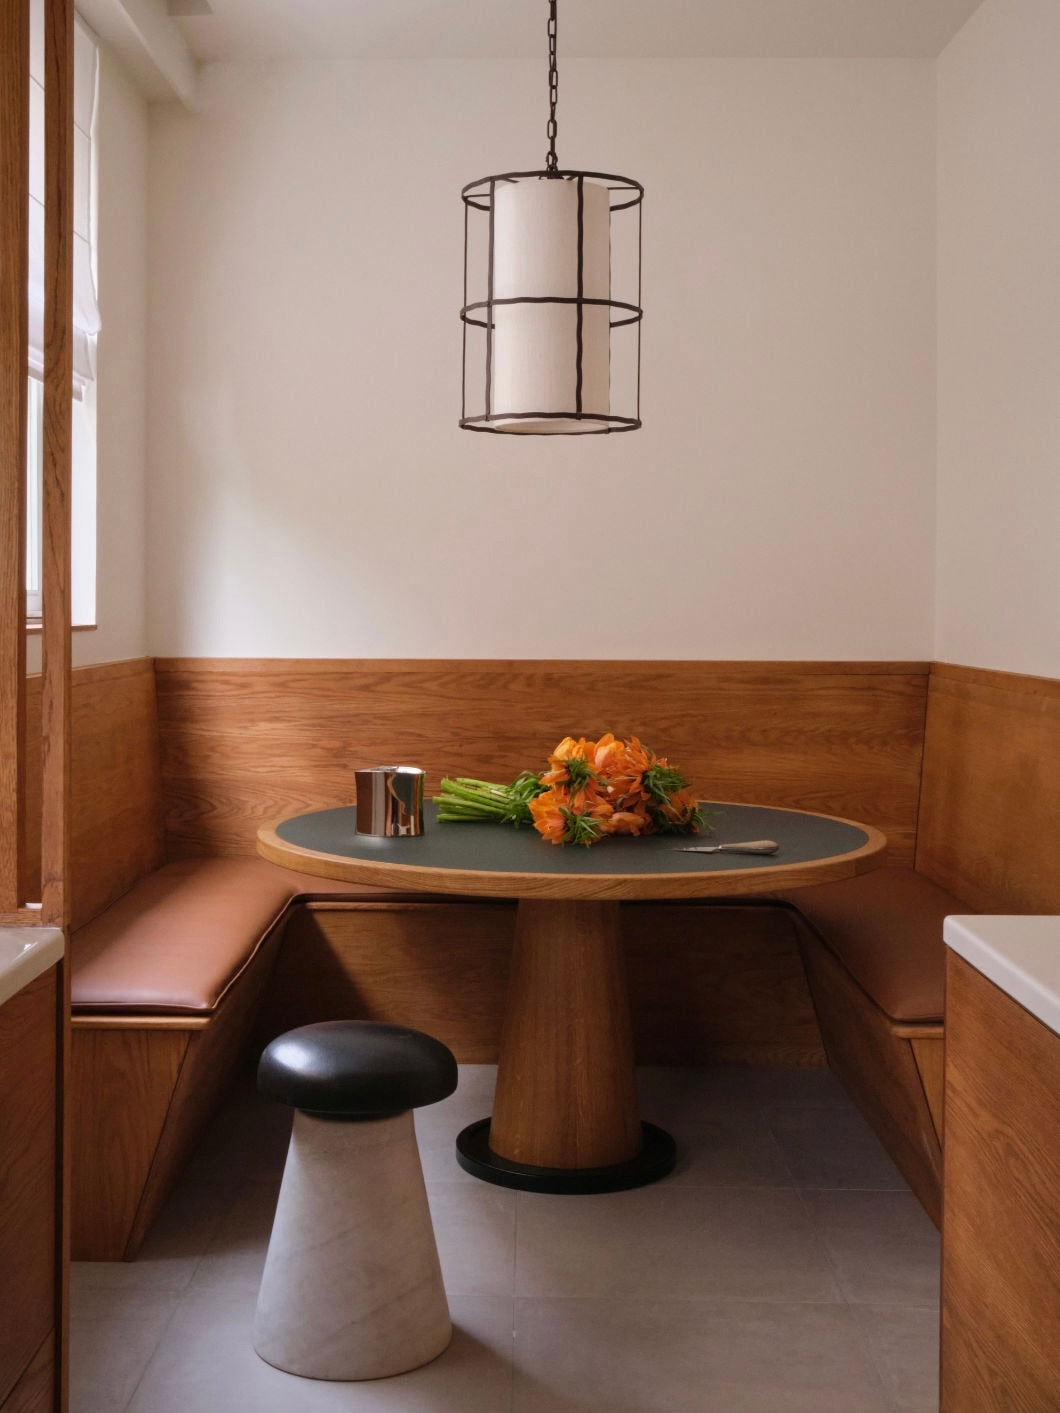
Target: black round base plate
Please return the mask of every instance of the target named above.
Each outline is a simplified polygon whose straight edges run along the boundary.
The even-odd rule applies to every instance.
[[[674,1139],[663,1129],[646,1122],[641,1124],[643,1137],[641,1151],[633,1158],[622,1163],[599,1168],[561,1169],[514,1163],[495,1154],[489,1147],[490,1118],[470,1124],[456,1139],[456,1160],[464,1170],[485,1181],[511,1189],[556,1194],[589,1194],[625,1190],[649,1184],[668,1175],[675,1167],[676,1149]]]

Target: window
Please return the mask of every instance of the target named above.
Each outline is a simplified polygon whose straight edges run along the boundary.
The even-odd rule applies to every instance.
[[[98,57],[95,38],[78,18],[75,25],[74,84],[74,303],[73,338],[74,408],[72,438],[74,528],[73,533],[73,606],[75,623],[91,622],[94,617],[95,497],[85,492],[95,484],[95,399],[96,343],[100,325],[96,296],[95,130]],[[38,618],[41,611],[42,516],[44,265],[44,148],[43,5],[35,0],[31,8],[29,278],[29,381],[27,405],[27,546],[26,573],[27,617]]]

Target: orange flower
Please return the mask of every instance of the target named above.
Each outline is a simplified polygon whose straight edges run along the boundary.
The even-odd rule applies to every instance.
[[[534,822],[534,827],[546,841],[555,844],[563,844],[567,826],[567,820],[563,812],[566,801],[565,796],[555,789],[550,790],[532,799],[529,806]]]
[[[608,731],[596,741],[568,736],[561,740],[549,757],[549,769],[538,778],[546,790],[528,804],[536,830],[552,844],[575,843],[590,844],[607,835],[643,836],[659,832],[688,832],[696,830],[696,799],[693,791],[683,785],[681,775],[634,736],[623,740]]]
[[[597,743],[581,738],[577,741],[568,736],[559,743],[549,757],[550,769],[541,776],[542,782],[549,785],[561,784],[569,781],[572,777],[567,762],[574,760],[591,763]]]
[[[574,793],[570,799],[569,807],[575,814],[586,814],[599,821],[606,827],[614,812],[613,806],[607,799],[597,784],[591,782],[586,787]]]
[[[656,810],[666,819],[676,825],[688,827],[697,808],[698,803],[695,792],[691,788],[686,787],[676,791],[672,794],[668,803],[660,803],[656,805]]]
[[[592,764],[601,781],[606,785],[609,796],[617,808],[633,802],[642,795],[640,784],[643,773],[651,759],[635,737],[626,742],[618,739],[608,733],[597,742]]]

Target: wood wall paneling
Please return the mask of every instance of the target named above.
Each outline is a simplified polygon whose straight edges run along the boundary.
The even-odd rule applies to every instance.
[[[58,973],[53,966],[0,1007],[0,1403],[8,1396],[55,1325],[56,1215],[57,1188],[55,1149],[58,1045],[56,1027]]]
[[[943,1141],[944,1090],[944,1040],[942,1035],[935,1036],[919,1035],[913,1034],[907,1035],[919,1074],[924,1093],[940,1145]]]
[[[188,1031],[107,1028],[94,1030],[79,1026],[73,1032],[71,1052],[72,1062],[68,1099],[72,1125],[71,1161],[73,1194],[72,1255],[77,1260],[116,1260],[122,1257],[149,1174],[190,1039]]]
[[[0,1413],[52,1413],[55,1408],[55,1393],[57,1382],[55,1363],[56,1343],[54,1333],[49,1333],[10,1393],[0,1406]]]
[[[295,911],[289,923],[263,1013],[261,1043],[292,1027],[318,1020],[359,1017],[409,1025],[439,1037],[465,1063],[496,1063],[517,910],[511,903],[453,902],[396,905],[313,903]],[[789,914],[774,907],[623,903],[619,917],[632,1002],[635,1051],[641,1064],[763,1063],[822,1064],[823,1050]]]
[[[916,867],[982,912],[1060,913],[1060,681],[939,664],[932,668],[926,726],[925,753]]]
[[[289,1029],[315,1021],[356,1017],[408,1025],[439,1038],[463,1063],[496,1063],[515,919],[514,904],[453,902],[438,904],[309,904],[295,911],[289,921],[262,1016],[261,1043]]]
[[[866,995],[830,951],[805,927],[800,928],[803,954],[830,1067],[841,1080],[937,1226],[941,1220],[942,1157],[940,1143],[910,1040],[896,1034],[888,1018]]]
[[[789,910],[757,904],[709,904],[629,903],[622,906],[621,919],[632,1003],[635,1047],[641,1064],[703,1065],[712,1063],[824,1065],[824,1050]]]
[[[158,738],[152,660],[143,658],[75,669],[72,678],[70,851],[72,927],[82,926],[130,888],[137,879],[163,864]],[[26,815],[28,897],[39,897],[41,798],[41,761],[33,746],[40,717],[40,678],[28,680],[27,810]]]
[[[1052,1413],[1060,1402],[1060,1038],[957,955],[947,957],[946,1146],[942,1292],[942,1413]]]
[[[912,862],[928,669],[924,663],[827,663],[396,661],[160,659],[156,663],[167,841],[170,854],[253,853],[256,827],[294,813],[351,802],[355,767],[401,758],[425,767],[431,791],[444,773],[506,779],[537,763],[564,734],[636,733],[681,764],[703,796],[818,810],[875,824],[890,837],[894,862]]]

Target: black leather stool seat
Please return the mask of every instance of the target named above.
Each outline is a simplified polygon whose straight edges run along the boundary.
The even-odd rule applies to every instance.
[[[367,1119],[392,1115],[440,1101],[456,1090],[457,1064],[451,1052],[440,1041],[413,1029],[376,1022],[351,1020],[317,1023],[292,1030],[272,1041],[263,1052],[258,1069],[258,1088],[267,1097],[305,1112],[340,1119]]]

